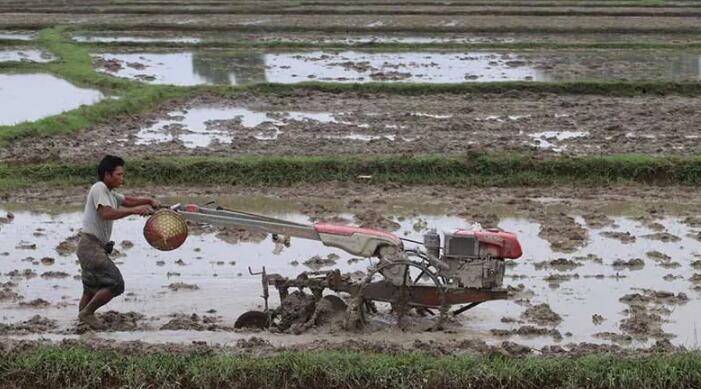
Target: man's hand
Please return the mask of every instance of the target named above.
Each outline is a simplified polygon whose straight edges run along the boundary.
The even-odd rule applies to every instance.
[[[154,209],[158,209],[161,205],[160,202],[154,199],[150,199],[149,202],[150,206]]]
[[[138,206],[133,208],[132,210],[133,214],[137,214],[141,216],[147,216],[153,213],[153,210],[150,205],[141,205],[143,206]]]

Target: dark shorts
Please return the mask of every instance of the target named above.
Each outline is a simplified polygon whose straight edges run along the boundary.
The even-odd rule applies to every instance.
[[[97,238],[89,234],[81,234],[77,249],[77,254],[81,268],[84,293],[95,294],[98,290],[106,288],[110,290],[114,296],[121,295],[124,291],[124,281],[121,273],[117,267],[109,257],[105,251],[104,246]]]

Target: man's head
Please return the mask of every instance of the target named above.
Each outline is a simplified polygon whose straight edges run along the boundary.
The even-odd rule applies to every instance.
[[[101,161],[98,166],[97,170],[100,180],[104,182],[110,190],[116,188],[122,185],[124,177],[124,160],[118,156],[106,155]]]

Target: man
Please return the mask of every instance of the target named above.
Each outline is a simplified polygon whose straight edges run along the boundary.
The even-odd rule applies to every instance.
[[[82,233],[78,244],[77,253],[82,272],[83,293],[79,305],[78,320],[96,330],[101,326],[93,314],[96,310],[124,292],[124,280],[118,268],[108,257],[114,243],[110,241],[113,221],[132,215],[146,216],[153,212],[153,208],[159,207],[159,202],[153,199],[125,196],[113,190],[122,185],[124,178],[124,160],[120,157],[107,155],[100,162],[97,169],[98,176],[100,180],[92,186],[88,194],[84,211]]]

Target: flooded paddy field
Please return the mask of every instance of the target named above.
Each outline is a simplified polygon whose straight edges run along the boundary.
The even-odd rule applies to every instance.
[[[434,51],[400,52],[324,51],[276,52],[243,51],[239,52],[203,51],[106,53],[94,55],[99,70],[116,76],[158,84],[190,85],[209,84],[242,85],[265,82],[289,84],[310,81],[353,83],[378,82],[451,83],[517,81],[649,80],[692,81],[701,80],[701,50],[636,50],[526,51],[500,51],[440,52]]]
[[[698,311],[701,307],[701,244],[698,199],[679,189],[670,189],[664,197],[644,189],[587,191],[587,195],[565,189],[515,190],[511,191],[455,189],[435,187],[381,190],[359,185],[333,185],[315,193],[311,188],[265,188],[266,195],[244,193],[257,191],[232,188],[223,191],[242,194],[233,196],[215,191],[203,198],[191,193],[185,198],[169,196],[169,200],[204,202],[216,197],[221,205],[305,223],[322,220],[387,229],[402,237],[419,240],[428,227],[446,231],[476,222],[516,232],[524,245],[524,256],[508,265],[506,280],[511,294],[508,300],[488,302],[451,321],[448,333],[429,334],[421,331],[427,319],[412,314],[412,329],[405,333],[397,332],[392,314],[380,311],[366,331],[360,335],[327,328],[315,328],[302,335],[254,333],[276,345],[290,345],[323,339],[338,343],[351,338],[406,343],[406,339],[448,341],[481,338],[492,344],[508,340],[533,347],[588,342],[635,347],[666,338],[678,346],[697,347]],[[113,302],[104,317],[112,326],[109,331],[96,333],[97,339],[138,340],[157,342],[203,341],[228,345],[253,333],[232,329],[236,317],[246,310],[261,309],[260,278],[248,274],[248,267],[292,277],[304,271],[320,269],[315,258],[325,258],[323,269],[339,268],[343,273],[364,272],[371,262],[311,241],[293,239],[289,247],[279,247],[264,235],[192,225],[187,243],[174,252],[159,252],[149,247],[140,233],[145,219],[132,217],[116,224],[114,234],[118,252],[114,259],[126,277],[127,293]],[[44,337],[57,339],[78,337],[75,318],[81,285],[74,250],[81,217],[79,191],[70,191],[61,197],[68,205],[5,202],[0,210],[0,218],[2,299],[2,334],[25,339]],[[326,191],[343,194],[343,200],[323,200]],[[489,208],[477,208],[487,198],[491,199]],[[430,196],[435,191],[447,190],[443,196]],[[645,195],[648,200],[639,202],[637,195]],[[177,194],[177,188],[160,193]],[[9,197],[28,199],[19,193]],[[275,292],[270,302],[277,307]]]
[[[311,44],[358,45],[389,44],[446,45],[465,44],[512,44],[533,42],[567,44],[619,44],[638,43],[642,38],[646,43],[669,44],[691,44],[700,42],[698,34],[665,34],[661,33],[640,35],[630,34],[609,34],[605,33],[573,34],[503,33],[420,33],[402,32],[380,33],[336,33],[290,32],[286,33],[264,32],[230,33],[189,31],[185,32],[144,30],[137,32],[99,31],[77,31],[70,34],[76,42],[89,43],[117,43],[144,44],[153,43],[190,44],[194,45],[202,43],[206,44],[219,43],[226,44],[237,43],[287,43],[294,44],[307,43]]]
[[[701,141],[698,84],[701,80],[701,8],[694,2],[637,3],[565,2],[399,4],[382,0],[371,2],[231,3],[214,0],[179,2],[51,2],[7,0],[0,5],[0,132],[0,184],[0,246],[0,349],[14,342],[43,339],[130,348],[131,341],[181,344],[158,346],[173,353],[194,343],[268,350],[275,347],[362,349],[390,353],[400,348],[433,352],[469,346],[482,352],[557,353],[564,350],[634,351],[641,346],[672,352],[675,345],[698,351],[701,302],[701,203],[697,184],[681,187],[670,185],[696,182]],[[86,169],[108,153],[127,159],[126,193],[157,197],[165,203],[217,201],[220,205],[303,223],[328,222],[378,228],[415,241],[431,228],[446,231],[475,224],[516,232],[525,255],[508,263],[504,285],[509,299],[482,304],[449,321],[445,332],[424,332],[435,320],[410,312],[408,331],[398,330],[395,316],[383,305],[363,332],[351,333],[339,326],[314,326],[299,334],[233,329],[240,313],[263,308],[261,280],[248,269],[294,277],[303,272],[335,269],[359,278],[375,262],[294,237],[288,247],[262,234],[191,224],[189,240],[175,252],[156,252],[143,239],[144,218],[129,217],[114,224],[115,260],[126,278],[126,292],[99,312],[108,329],[84,335],[76,320],[81,284],[75,249],[85,195]],[[518,186],[493,188],[406,185],[401,182],[453,182],[419,163],[427,156],[439,166],[482,166],[456,163],[476,155],[499,162],[496,169],[510,169],[511,157],[520,164],[515,181],[499,181],[500,172],[473,175]],[[376,161],[415,160],[421,175],[414,181],[374,178],[362,172],[343,183],[315,177],[315,161],[330,161],[352,161],[353,173]],[[230,187],[226,169],[242,161],[291,160],[294,155],[311,174],[290,187],[276,187],[280,173],[260,171],[259,187]],[[155,166],[197,166],[198,161],[224,162],[222,170],[194,177],[208,187],[193,186],[191,170],[176,186],[130,188],[129,162],[146,166],[155,158]],[[156,172],[132,178],[144,185],[170,176]],[[569,169],[540,180],[539,169]],[[619,172],[606,176],[606,170],[634,171],[630,182]],[[66,184],[50,177],[54,165],[66,179]],[[37,167],[36,184],[21,174]],[[635,180],[671,186],[629,186]],[[604,178],[571,163],[581,160]],[[55,115],[55,120],[6,127]],[[281,304],[272,290],[271,307]],[[30,8],[25,12],[11,12],[13,7]]]
[[[41,118],[77,108],[82,105],[96,103],[104,97],[102,93],[96,90],[79,88],[66,81],[47,74],[36,73],[38,74],[0,74],[0,103],[4,109],[0,117],[0,125],[12,125],[27,121],[33,121]],[[2,51],[0,51],[0,59],[2,56]]]
[[[62,160],[75,161],[99,158],[102,149],[108,148],[115,153],[131,157],[194,155],[340,155],[379,155],[412,154],[461,155],[469,151],[535,151],[546,154],[600,155],[624,153],[679,154],[698,153],[701,149],[698,125],[701,121],[695,97],[635,97],[567,96],[516,93],[509,96],[484,94],[417,96],[371,96],[353,93],[333,94],[307,91],[285,96],[246,94],[229,98],[202,96],[191,100],[164,105],[153,112],[98,126],[76,134],[52,137],[52,142],[30,138],[17,141],[0,151],[0,158],[7,161],[42,160],[48,156],[60,155]],[[60,151],[67,148],[73,150],[69,155]]]
[[[0,62],[20,61],[21,62],[34,62],[43,63],[53,61],[55,58],[51,55],[43,51],[34,49],[29,49],[19,48],[17,49],[0,49]]]
[[[14,31],[6,31],[0,30],[0,40],[15,40],[28,41],[34,39],[33,33],[28,32]]]

